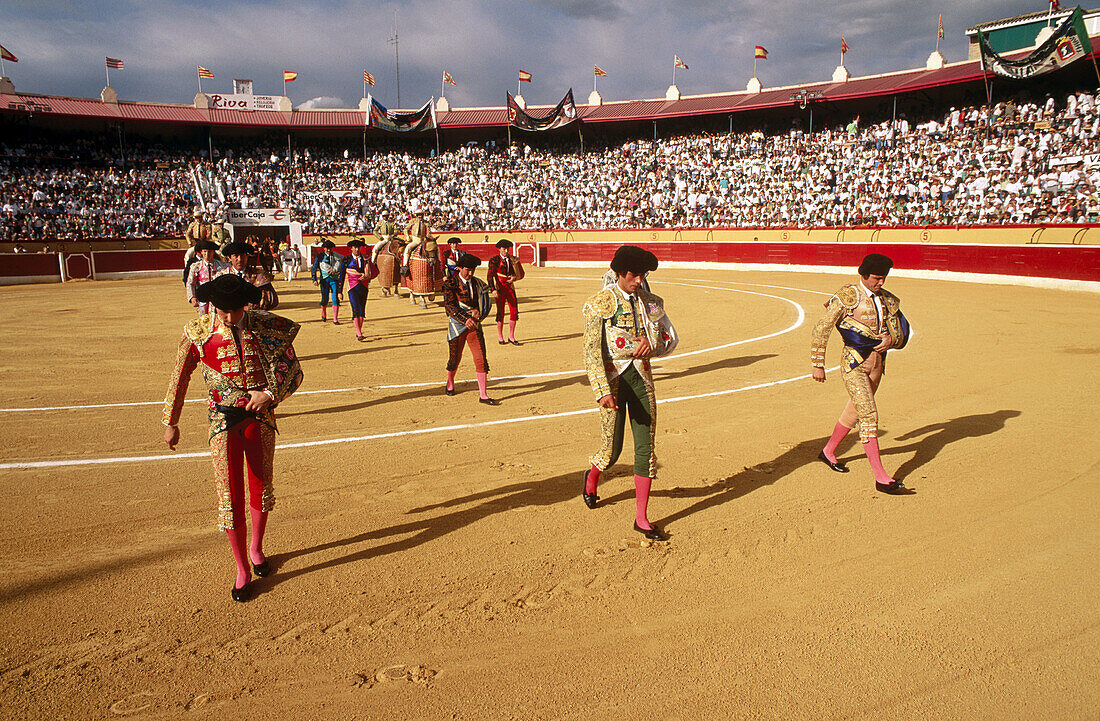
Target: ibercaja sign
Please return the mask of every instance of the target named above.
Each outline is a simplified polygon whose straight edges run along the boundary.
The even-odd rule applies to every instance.
[[[279,208],[269,208],[265,209],[229,209],[228,214],[229,223],[235,225],[285,225],[290,222],[291,214],[289,209]]]

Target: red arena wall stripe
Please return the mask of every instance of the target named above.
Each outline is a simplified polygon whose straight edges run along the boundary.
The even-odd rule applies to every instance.
[[[1100,247],[1030,245],[1026,246],[944,245],[867,243],[820,244],[750,242],[696,243],[653,243],[639,242],[638,245],[655,253],[660,259],[672,262],[703,262],[856,267],[867,253],[878,252],[891,256],[897,269],[950,271],[954,272],[1055,278],[1071,280],[1100,281]],[[541,243],[540,248],[545,262],[576,262],[609,261],[619,244],[613,243]]]

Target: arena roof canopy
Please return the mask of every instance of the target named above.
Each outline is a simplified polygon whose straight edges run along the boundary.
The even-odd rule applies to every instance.
[[[842,82],[827,81],[764,89],[760,92],[745,91],[686,96],[677,100],[651,99],[606,102],[600,105],[577,105],[578,115],[584,123],[607,123],[730,115],[740,113],[793,106],[792,96],[802,91],[815,94],[816,102],[839,102],[870,98],[883,98],[979,82],[993,74],[984,72],[979,60],[968,60],[933,68],[923,68],[852,78]],[[245,127],[285,130],[362,130],[367,127],[368,111],[356,109],[336,110],[235,110],[203,107],[198,95],[196,105],[179,105],[128,101],[106,102],[98,99],[66,97],[0,91],[0,115],[31,114],[38,117],[76,118],[117,122],[159,123],[228,128]],[[441,130],[464,128],[502,128],[508,125],[506,107],[452,108],[438,113],[438,125]],[[1100,36],[1093,35],[1094,46],[1100,47]],[[1094,59],[1100,52],[1095,50],[1090,57]]]

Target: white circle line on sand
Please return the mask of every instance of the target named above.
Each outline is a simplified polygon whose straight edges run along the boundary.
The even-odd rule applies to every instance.
[[[361,442],[444,432],[474,429],[506,424],[553,419],[595,413],[598,408],[588,408],[579,410],[494,420],[429,428],[406,430],[360,436],[353,436],[283,444],[276,446],[277,450],[285,450]],[[142,462],[180,460],[209,457],[209,451],[153,455],[144,456],[0,463],[0,470],[14,470],[116,464]],[[742,392],[773,387],[811,378],[810,373],[794,377],[737,388],[658,400],[658,404],[670,403],[729,395]],[[840,367],[836,366],[827,370],[831,373]]]
[[[700,285],[696,283],[669,281],[665,285],[676,285],[741,293],[776,299],[790,304],[796,309],[797,319],[791,326],[773,333],[658,359],[653,362],[658,365],[664,362],[768,339],[794,331],[805,322],[805,312],[799,304],[789,299],[769,294],[725,287]],[[46,407],[0,408],[1,413],[65,411],[97,409],[119,407],[152,406],[162,406],[164,401],[145,401]],[[431,381],[402,384],[388,384],[375,386],[299,391],[294,396],[351,392],[365,390],[383,390],[427,387],[438,385],[439,381]],[[584,374],[583,369],[535,374],[495,377],[494,381],[520,380]],[[545,280],[576,280],[591,281],[591,278],[573,277],[546,277]],[[207,398],[186,399],[184,403],[209,403]]]

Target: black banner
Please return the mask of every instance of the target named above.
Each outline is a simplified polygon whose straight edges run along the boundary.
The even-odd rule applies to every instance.
[[[1036,50],[1019,60],[1008,60],[992,50],[984,34],[979,33],[979,42],[983,69],[1005,77],[1021,80],[1051,72],[1086,57],[1092,50],[1090,39],[1084,25],[1082,10],[1079,6],[1057,26],[1050,37]]]
[[[411,113],[397,113],[390,111],[384,106],[371,96],[368,125],[372,127],[391,132],[413,132],[433,130],[436,126],[433,101],[429,100],[422,108]]]
[[[559,103],[549,114],[542,116],[532,116],[520,108],[511,94],[507,94],[507,108],[509,124],[523,130],[535,132],[551,130],[562,127],[571,123],[577,119],[576,107],[574,102],[572,89],[570,89]]]

